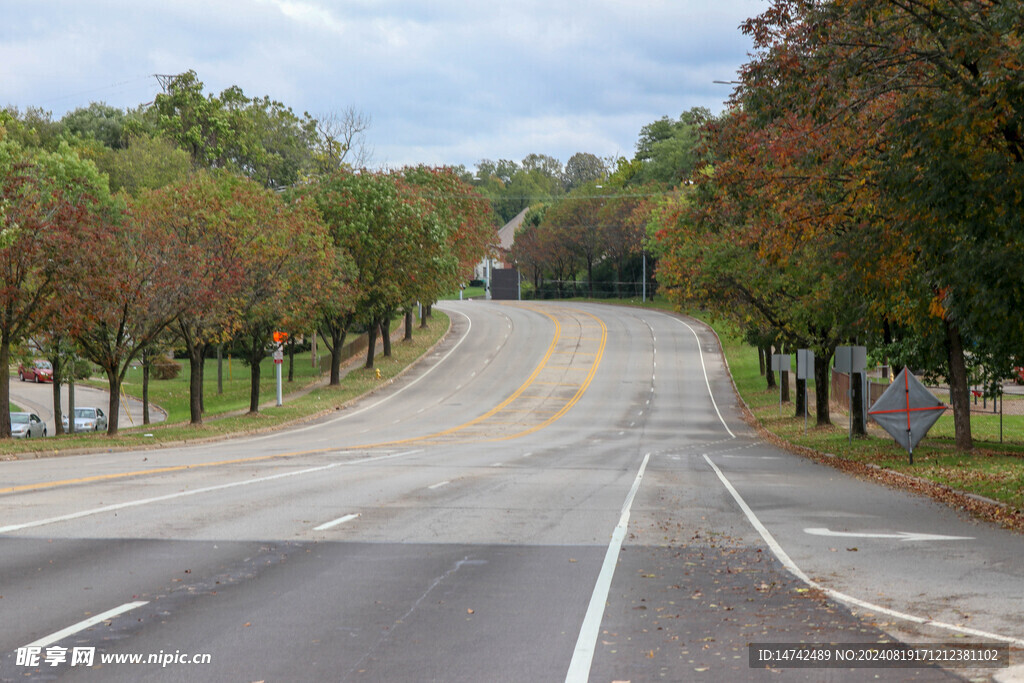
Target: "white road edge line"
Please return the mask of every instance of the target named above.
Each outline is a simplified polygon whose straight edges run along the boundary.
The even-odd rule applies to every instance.
[[[695,330],[689,324],[674,317],[675,320],[689,329],[696,339],[698,344],[699,355],[706,384],[712,404],[721,422],[731,437],[736,439],[735,435],[728,426],[725,421],[714,398],[707,372],[706,366],[704,360],[704,354],[701,341]]]
[[[428,489],[433,490],[447,485],[451,483],[450,480],[446,480],[434,484],[427,487]]]
[[[764,526],[722,472],[712,461],[707,454],[702,454],[706,461],[732,496],[746,516],[751,525],[756,529],[777,559],[795,576],[810,587],[820,590],[834,600],[869,611],[886,615],[895,618],[954,632],[1007,642],[1018,647],[1024,647],[1024,640],[1016,638],[933,620],[901,612],[870,603],[824,586],[811,579],[798,567]]]
[[[465,313],[447,308],[446,312],[456,313],[466,319],[468,326],[462,338],[432,366],[421,375],[410,381],[394,392],[371,404],[361,408],[347,412],[332,419],[298,428],[270,434],[264,436],[254,437],[236,443],[245,443],[278,437],[284,434],[290,436],[305,431],[344,420],[373,409],[414,386],[447,360],[469,336],[472,326],[472,321]]]
[[[648,452],[643,460],[630,491],[622,507],[619,521],[612,534],[610,543],[584,618],[570,665],[565,679],[566,683],[585,683],[589,680],[590,671],[602,620],[618,558],[627,531],[632,503],[639,488],[650,457]]]
[[[71,520],[93,515],[189,496],[270,481],[283,478],[318,472],[342,466],[348,466],[405,456],[420,452],[421,449],[401,453],[370,457],[342,463],[337,463],[267,476],[254,479],[244,480],[171,494],[110,505],[30,522],[0,527],[0,534]]]
[[[354,514],[348,514],[336,519],[318,526],[313,529],[315,531],[323,531],[356,519],[361,516],[358,512]]]
[[[138,601],[127,603],[97,615],[37,640],[23,647],[46,647],[97,624],[115,617],[138,607],[148,604],[148,601]]]

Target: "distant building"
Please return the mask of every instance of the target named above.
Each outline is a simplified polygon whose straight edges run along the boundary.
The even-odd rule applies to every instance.
[[[499,244],[499,255],[489,259],[485,258],[475,267],[474,274],[475,279],[488,280],[488,262],[492,270],[505,269],[511,268],[511,263],[507,260],[507,256],[513,245],[516,231],[522,224],[528,210],[526,208],[498,230]]]

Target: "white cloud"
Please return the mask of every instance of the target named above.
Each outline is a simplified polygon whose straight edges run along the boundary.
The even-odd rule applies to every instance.
[[[481,157],[520,159],[531,151],[567,159],[572,153],[631,154],[640,127],[662,116],[674,116],[696,105],[719,110],[730,89],[711,81],[732,79],[750,44],[736,29],[741,21],[764,8],[759,0],[724,0],[715,3],[671,0],[507,0],[499,4],[464,0],[184,0],[156,5],[118,0],[83,3],[78,0],[20,3],[0,27],[0,104],[41,105],[58,115],[96,99],[118,106],[134,106],[151,100],[159,86],[147,75],[195,70],[209,91],[218,92],[236,83],[249,95],[268,95],[296,109],[317,115],[355,105],[373,118],[368,140],[378,151],[378,161],[474,164]]]

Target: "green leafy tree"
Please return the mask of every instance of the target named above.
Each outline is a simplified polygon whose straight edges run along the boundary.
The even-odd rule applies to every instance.
[[[188,154],[171,142],[159,136],[143,135],[132,136],[126,146],[115,150],[110,150],[96,158],[96,164],[101,171],[107,174],[111,191],[116,192],[122,190],[136,197],[145,189],[157,189],[185,178],[191,172],[191,164]]]
[[[698,150],[702,143],[702,126],[713,117],[708,110],[698,107],[683,113],[675,120],[664,117],[643,127],[636,148],[635,159],[639,164],[631,175],[631,182],[638,184],[653,182],[666,186],[677,186],[693,172],[700,158]]]
[[[608,170],[604,162],[598,156],[588,153],[579,152],[570,157],[565,166],[564,176],[566,190],[570,191],[585,184],[600,181],[607,176]]]
[[[76,109],[64,115],[60,121],[66,133],[85,139],[93,139],[109,149],[120,149],[126,145],[125,126],[126,115],[124,111],[107,105],[101,102],[93,102],[87,107]]]

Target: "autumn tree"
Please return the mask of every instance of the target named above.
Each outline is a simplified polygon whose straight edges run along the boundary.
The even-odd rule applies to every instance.
[[[147,220],[129,208],[127,212],[107,214],[101,229],[95,231],[88,246],[78,255],[82,276],[62,283],[61,296],[78,303],[86,314],[82,326],[73,335],[84,356],[100,367],[107,377],[109,394],[108,415],[108,435],[115,435],[118,430],[121,386],[130,365],[175,319],[182,307],[184,284],[180,276],[181,268],[171,231],[161,222]]]
[[[326,278],[330,275],[329,234],[312,202],[287,202],[278,194],[246,180],[232,188],[229,209],[231,216],[244,231],[239,245],[236,280],[228,305],[234,325],[236,346],[241,348],[244,360],[250,368],[250,414],[259,412],[261,364],[271,353],[274,332],[286,326],[292,329],[308,327],[314,319],[316,303],[324,296]]]
[[[190,366],[190,422],[201,425],[203,409],[203,387],[205,359],[209,348],[230,338],[240,325],[238,302],[247,272],[247,261],[269,236],[259,230],[262,226],[252,218],[253,206],[264,200],[263,191],[254,183],[230,174],[199,172],[185,180],[141,196],[135,207],[135,219],[154,229],[157,224],[168,230],[179,265],[180,288],[183,304],[173,326],[188,355]]]
[[[1000,276],[1023,256],[1018,206],[1020,199],[1024,105],[1019,84],[1021,54],[1016,29],[1024,18],[1022,6],[945,0],[935,3],[873,0],[815,3],[780,0],[744,26],[758,48],[757,58],[745,68],[739,93],[744,106],[762,113],[762,121],[779,120],[788,114],[811,122],[817,135],[830,137],[848,160],[847,198],[856,186],[865,198],[851,223],[883,241],[858,240],[878,252],[913,261],[911,269],[892,268],[906,286],[883,289],[873,301],[886,303],[885,317],[923,335],[938,322],[946,335],[946,375],[950,384],[958,448],[971,448],[965,348],[1005,368],[1020,356],[1022,286],[1019,279]],[[910,301],[903,306],[889,304],[889,292],[901,289]]]
[[[435,168],[419,166],[403,169],[402,177],[412,191],[428,203],[424,210],[433,213],[442,231],[438,235],[443,241],[439,243],[441,257],[432,257],[418,276],[426,286],[417,297],[424,305],[429,305],[470,277],[474,267],[499,241],[494,227],[493,214],[489,202],[459,177],[451,167]]]
[[[607,234],[601,222],[600,214],[608,198],[603,189],[595,183],[590,183],[576,189],[551,206],[545,215],[541,228],[557,232],[565,241],[565,245],[574,253],[586,269],[588,294],[593,297],[593,269],[596,262],[604,256],[607,245],[606,240]]]
[[[75,277],[76,256],[86,247],[102,203],[107,198],[104,184],[93,166],[78,159],[66,145],[54,153],[27,151],[16,143],[3,139],[4,128],[0,127],[0,367],[10,367],[11,347],[19,344],[38,331],[65,301],[60,299],[58,285],[65,277]],[[0,439],[11,435],[8,411],[0,411]],[[9,404],[9,378],[5,375],[0,382],[0,404]]]
[[[408,298],[408,286],[419,242],[424,239],[419,228],[421,207],[407,200],[399,188],[397,174],[355,173],[343,169],[320,179],[301,191],[312,199],[326,225],[335,249],[343,252],[351,258],[352,281],[354,289],[351,310],[347,306],[320,311],[320,328],[332,352],[332,367],[348,324],[359,323],[370,333],[370,343],[365,366],[373,368],[376,336],[382,322],[400,308]]]

